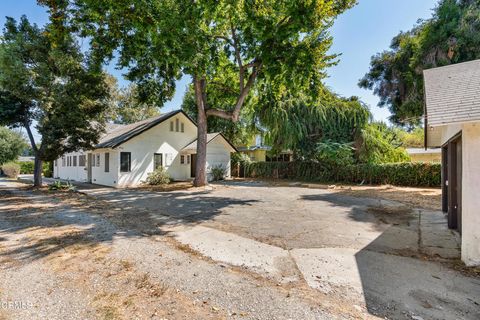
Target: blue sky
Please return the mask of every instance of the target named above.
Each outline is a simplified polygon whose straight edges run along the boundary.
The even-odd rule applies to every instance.
[[[431,17],[431,11],[435,6],[438,0],[359,0],[358,5],[340,16],[336,21],[331,31],[334,41],[331,51],[333,53],[341,53],[339,65],[328,69],[329,78],[325,80],[327,84],[334,92],[344,96],[359,96],[361,100],[368,104],[376,120],[386,120],[389,115],[388,110],[376,107],[379,99],[370,91],[358,88],[357,84],[359,79],[368,71],[371,56],[388,48],[391,40],[399,31],[405,31],[411,29],[418,19],[425,19]],[[26,14],[29,20],[41,25],[45,24],[48,18],[44,8],[38,6],[35,0],[0,0],[0,25],[4,25],[6,15],[18,19],[22,14]],[[178,82],[176,96],[165,105],[162,111],[169,111],[180,107],[185,89],[189,82],[186,78]],[[121,72],[109,66],[108,71],[118,77],[122,85],[126,82],[122,80]]]

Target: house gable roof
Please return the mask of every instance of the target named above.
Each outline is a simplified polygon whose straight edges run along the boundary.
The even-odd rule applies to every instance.
[[[107,132],[100,140],[98,144],[94,147],[97,149],[104,148],[115,148],[149,129],[180,113],[184,115],[196,126],[196,123],[182,110],[177,110],[167,113],[141,121],[126,125],[116,125],[108,124],[106,128]]]
[[[425,96],[425,111],[426,123],[431,127],[444,125],[454,123],[458,123],[474,121],[480,121],[480,60],[475,60],[467,62],[460,63],[432,69],[424,70]]]
[[[231,143],[222,133],[218,132],[216,133],[211,133],[207,134],[207,145],[212,141],[219,136],[236,152],[239,151]],[[196,139],[182,149],[182,151],[191,151],[196,150],[197,146],[197,139]]]

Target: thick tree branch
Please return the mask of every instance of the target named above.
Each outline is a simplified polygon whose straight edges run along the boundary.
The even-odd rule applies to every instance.
[[[233,47],[235,52],[235,56],[237,63],[239,67],[239,76],[240,90],[244,90],[244,82],[245,72],[242,61],[241,56],[240,47],[239,49],[237,34],[236,36],[236,31],[233,25],[232,23],[231,28],[233,43]]]
[[[207,116],[216,116],[221,118],[230,120],[236,123],[239,119],[240,112],[245,100],[249,93],[257,77],[262,65],[259,61],[258,67],[254,67],[252,71],[244,88],[240,92],[235,105],[233,111],[227,111],[219,109],[214,108],[206,110]]]
[[[33,135],[30,128],[30,124],[26,121],[24,124],[25,130],[26,128],[27,134],[29,139],[33,150],[36,155],[38,151],[38,149],[35,142]]]

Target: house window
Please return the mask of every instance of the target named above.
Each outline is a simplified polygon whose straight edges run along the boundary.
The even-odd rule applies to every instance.
[[[130,172],[131,170],[131,153],[129,152],[121,152],[120,155],[120,172]]]
[[[174,122],[172,121],[170,121],[170,131],[173,132],[174,130]]]
[[[65,156],[62,156],[62,167],[65,167],[66,163],[65,160]]]
[[[178,132],[179,132],[179,119],[177,119],[179,118],[175,119],[175,131]]]
[[[100,167],[100,154],[96,154],[96,166],[99,167]]]
[[[76,167],[77,165],[77,156],[73,156],[73,166]]]
[[[184,124],[182,121],[181,126],[181,131],[183,134],[184,130]]]
[[[79,166],[81,167],[85,167],[86,157],[85,155],[80,155],[79,158]]]
[[[161,153],[155,153],[154,156],[154,168],[155,170],[163,166],[163,157]]]
[[[105,153],[105,172],[109,172],[109,153]]]
[[[180,162],[181,164],[185,164],[185,157],[186,156],[182,155],[180,157]]]
[[[190,164],[191,160],[191,159],[190,155],[187,155],[187,164]]]

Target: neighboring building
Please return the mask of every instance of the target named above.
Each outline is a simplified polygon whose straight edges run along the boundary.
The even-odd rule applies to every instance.
[[[263,162],[268,161],[291,161],[292,157],[292,152],[286,150],[277,155],[273,156],[268,153],[272,150],[271,146],[265,145],[264,142],[263,134],[256,134],[249,142],[247,145],[237,147],[238,151],[245,154],[253,161]]]
[[[115,187],[137,186],[146,180],[148,173],[161,166],[165,168],[173,180],[187,180],[195,177],[197,127],[193,120],[182,111],[178,110],[128,125],[108,125],[106,133],[93,150],[75,152],[66,154],[54,162],[54,177]],[[219,166],[225,167],[226,177],[230,177],[230,154],[237,151],[221,133],[212,133],[207,136],[207,173],[212,167]]]
[[[476,60],[423,71],[424,72],[425,84],[425,123],[426,147],[442,147],[442,208],[444,212],[448,212],[448,224],[449,228],[458,230],[462,238],[462,260],[468,265],[480,265],[480,137],[480,60]]]
[[[428,149],[420,148],[406,148],[406,150],[409,156],[410,156],[411,162],[441,162],[441,149],[439,148],[426,148]]]

